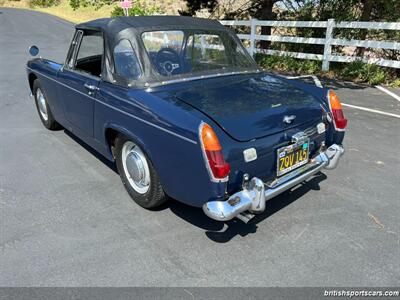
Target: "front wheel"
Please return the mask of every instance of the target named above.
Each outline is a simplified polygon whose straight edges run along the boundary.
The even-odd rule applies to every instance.
[[[157,207],[164,203],[168,199],[163,190],[158,176],[151,162],[141,148],[132,140],[120,134],[116,139],[115,144],[115,151],[117,167],[122,181],[126,189],[133,200],[141,206],[148,209]]]
[[[48,103],[44,92],[43,89],[40,84],[39,80],[36,79],[33,84],[33,93],[35,100],[36,107],[41,121],[46,128],[50,130],[56,130],[61,128],[61,126],[55,120]]]

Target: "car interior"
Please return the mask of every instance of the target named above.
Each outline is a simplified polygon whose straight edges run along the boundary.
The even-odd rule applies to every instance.
[[[104,46],[103,39],[101,32],[95,31],[87,31],[89,32],[78,31],[76,40],[79,44],[79,47],[75,54],[76,58],[75,64],[73,68],[76,70],[84,72],[97,77],[101,77],[102,65],[102,59],[104,50]]]
[[[95,55],[93,56],[85,57],[77,60],[75,67],[76,70],[79,70],[90,74],[94,76],[101,77],[102,63],[102,55]]]
[[[218,69],[222,70],[230,66],[240,65],[240,60],[244,60],[244,56],[238,56],[235,44],[231,42],[226,37],[211,33],[192,33],[179,36],[174,31],[172,34],[167,32],[171,37],[172,41],[167,43],[158,36],[153,36],[143,37],[148,39],[144,44],[149,47],[147,52],[153,65],[160,75],[166,76]],[[80,42],[79,47],[75,55],[76,59],[74,69],[97,77],[101,77],[104,46],[103,38],[101,32],[93,31],[84,32],[82,30],[77,37],[76,41]],[[121,48],[114,52],[114,56],[115,62],[118,67],[117,73],[125,78],[135,79],[140,76],[140,66],[132,48],[131,49],[128,43],[119,45]],[[234,51],[234,55],[228,55]]]

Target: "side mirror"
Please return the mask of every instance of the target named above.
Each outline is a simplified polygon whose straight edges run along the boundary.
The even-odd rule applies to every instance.
[[[30,55],[33,56],[37,56],[39,52],[39,48],[37,46],[33,45],[31,46],[30,46],[28,50]]]

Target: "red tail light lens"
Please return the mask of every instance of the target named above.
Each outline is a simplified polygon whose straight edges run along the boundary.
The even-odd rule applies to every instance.
[[[224,159],[222,152],[222,148],[216,135],[214,131],[211,126],[203,122],[200,127],[200,138],[202,146],[205,156],[208,169],[210,173],[211,178],[218,181],[227,179],[228,175],[230,171],[230,165]]]
[[[329,91],[329,103],[332,114],[333,117],[336,130],[337,130],[341,131],[345,129],[347,125],[347,120],[344,116],[341,103],[338,97],[333,91]]]

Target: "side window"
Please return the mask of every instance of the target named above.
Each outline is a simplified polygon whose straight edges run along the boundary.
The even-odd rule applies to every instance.
[[[84,33],[81,39],[78,51],[76,55],[76,60],[74,68],[76,70],[91,74],[91,75],[100,77],[102,69],[102,61],[104,49],[103,38],[101,32],[91,32],[87,33]]]
[[[122,39],[114,48],[114,53],[115,73],[120,76],[126,79],[136,79],[141,76],[141,71],[139,62],[130,42],[126,39]]]

